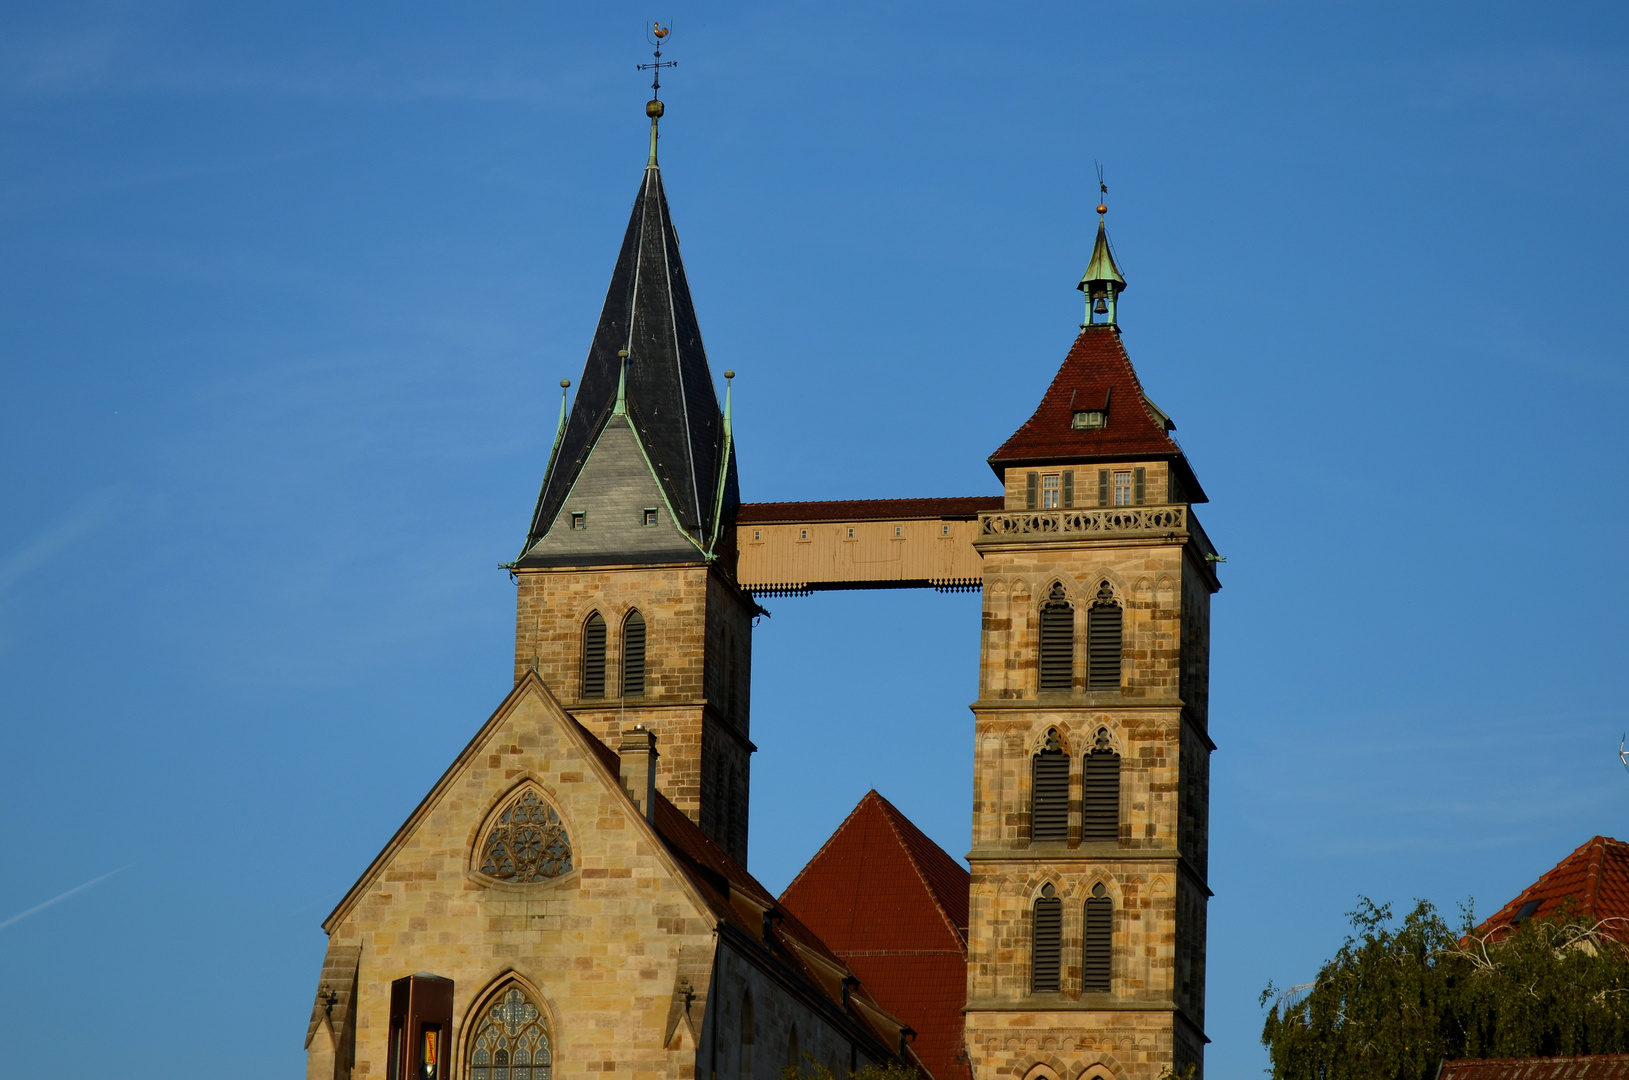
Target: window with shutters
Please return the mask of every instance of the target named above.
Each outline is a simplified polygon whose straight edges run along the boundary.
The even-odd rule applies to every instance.
[[[1082,971],[1082,991],[1089,993],[1106,993],[1112,989],[1112,956],[1113,902],[1103,882],[1097,882],[1085,903],[1084,948]]]
[[[1057,509],[1059,505],[1061,486],[1060,488],[1061,478],[1059,474],[1047,474],[1042,477],[1042,493],[1041,509]]]
[[[1049,729],[1043,747],[1032,758],[1032,783],[1031,842],[1065,842],[1068,836],[1069,760],[1055,729]]]
[[[474,1027],[475,1033],[469,1044],[470,1052],[468,1075],[471,1080],[550,1080],[552,1072],[552,1049],[544,1015],[526,992],[516,983],[498,992],[487,1007],[483,1009]]]
[[[1040,611],[1039,642],[1040,649],[1038,686],[1041,692],[1070,692],[1073,688],[1074,632],[1074,609],[1069,603],[1061,583],[1055,583]]]
[[[1026,475],[1026,500],[1025,505],[1027,509],[1037,509],[1039,494],[1039,473],[1029,471]]]
[[[1120,756],[1114,751],[1107,728],[1099,728],[1092,751],[1086,755],[1083,765],[1082,842],[1117,842],[1119,838]]]
[[[1118,690],[1121,685],[1121,672],[1123,613],[1108,582],[1104,580],[1088,613],[1088,689],[1093,691]]]
[[[621,690],[624,697],[635,697],[644,695],[646,691],[646,623],[644,617],[637,610],[630,613],[624,622],[622,638],[622,675]]]
[[[1034,903],[1032,918],[1032,991],[1038,993],[1059,991],[1061,948],[1061,903],[1052,884],[1048,883],[1042,887],[1041,894]]]
[[[1113,475],[1113,504],[1117,506],[1127,506],[1132,505],[1133,488],[1132,481],[1132,471],[1116,471]]]
[[[606,649],[607,631],[605,620],[598,612],[593,612],[586,621],[583,633],[582,698],[597,698],[605,696]]]
[[[1062,508],[1073,508],[1075,504],[1074,489],[1075,475],[1074,471],[1064,471],[1061,475],[1062,479],[1061,488],[1062,493],[1061,500]]]

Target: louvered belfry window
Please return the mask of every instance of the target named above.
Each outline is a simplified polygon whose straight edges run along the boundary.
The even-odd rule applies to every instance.
[[[1106,729],[1099,729],[1094,750],[1085,756],[1083,772],[1082,842],[1117,842],[1119,833],[1120,756],[1114,752]]]
[[[1033,784],[1032,797],[1031,842],[1065,842],[1068,836],[1069,759],[1063,751],[1056,729],[1048,731],[1045,745],[1033,758],[1032,778]]]
[[[1054,886],[1049,883],[1042,886],[1041,895],[1035,902],[1033,912],[1032,973],[1032,992],[1057,992],[1059,988],[1061,949],[1061,901],[1056,895]]]
[[[1074,611],[1068,602],[1061,584],[1054,584],[1047,600],[1041,608],[1040,623],[1039,689],[1043,692],[1070,692],[1073,686],[1074,631]]]
[[[593,612],[584,625],[583,644],[582,697],[587,698],[605,697],[606,647],[606,622],[598,612]]]
[[[1082,991],[1090,993],[1111,991],[1112,966],[1113,901],[1102,882],[1093,885],[1092,894],[1085,902],[1085,923]]]
[[[1088,690],[1120,690],[1121,682],[1122,632],[1122,608],[1116,601],[1110,585],[1104,580],[1088,613]]]
[[[646,619],[637,611],[633,611],[624,622],[622,642],[622,697],[641,696],[645,694],[646,655]]]

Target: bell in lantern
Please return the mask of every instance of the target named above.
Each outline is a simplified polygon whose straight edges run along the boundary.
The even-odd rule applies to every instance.
[[[1100,291],[1095,294],[1095,303],[1093,309],[1094,314],[1108,314],[1108,309],[1105,291]]]

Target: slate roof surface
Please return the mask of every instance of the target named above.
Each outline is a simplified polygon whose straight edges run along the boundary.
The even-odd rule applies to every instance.
[[[1002,467],[1031,462],[1145,458],[1183,460],[1182,452],[1145,398],[1141,385],[1116,328],[1105,324],[1084,326],[1033,415],[988,460],[999,474]],[[1106,425],[1093,429],[1076,429],[1071,425],[1076,411],[1106,410]]]
[[[963,1013],[966,997],[966,951],[970,874],[874,789],[868,794],[782,894],[781,901],[853,968],[879,1002],[918,1032],[912,1047],[934,1080],[969,1080],[972,1071],[963,1051]]]
[[[1510,925],[1529,901],[1539,901],[1526,917],[1546,917],[1558,913],[1568,900],[1575,915],[1595,920],[1609,920],[1601,931],[1615,937],[1629,937],[1629,843],[1602,836],[1595,836],[1564,859],[1478,927],[1476,933],[1484,935]]]
[[[980,513],[1001,510],[1004,504],[1003,495],[988,496],[755,503],[742,504],[736,519],[737,525],[797,522],[816,522],[913,519],[971,520]]]
[[[1558,1058],[1463,1059],[1444,1061],[1436,1080],[1629,1080],[1629,1055],[1611,1054]]]
[[[780,903],[769,891],[661,793],[656,794],[655,830],[715,915],[764,947],[803,982],[821,992],[834,1005],[842,1009],[842,975],[852,972],[861,982],[851,996],[880,1015],[891,1012],[865,980],[865,975],[847,963],[813,930]],[[897,1049],[892,1034],[861,1008],[850,1013],[889,1053]],[[620,776],[620,757],[573,718],[591,748],[613,774]],[[764,941],[762,912],[766,908],[782,913],[772,924],[771,941]],[[733,902],[732,890],[745,897],[746,903]],[[808,952],[824,961],[826,968],[808,958]]]
[[[712,534],[720,461],[724,453],[723,420],[680,255],[659,169],[652,164],[645,170],[563,437],[549,464],[525,545],[527,550],[549,530],[615,404],[621,366],[618,351],[628,349],[626,400],[628,413],[681,526],[705,543]],[[740,500],[733,452],[729,458],[722,522],[727,527]]]

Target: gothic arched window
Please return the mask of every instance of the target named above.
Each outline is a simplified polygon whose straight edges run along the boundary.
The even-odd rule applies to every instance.
[[[1032,992],[1055,992],[1059,990],[1061,947],[1061,903],[1051,882],[1042,887],[1041,894],[1034,902],[1032,921],[1033,932],[1032,949]]]
[[[582,671],[582,698],[605,697],[606,648],[607,630],[604,618],[596,611],[591,614],[584,624]]]
[[[1120,756],[1114,751],[1107,728],[1099,728],[1092,751],[1086,755],[1083,764],[1083,794],[1081,838],[1083,842],[1117,842],[1119,838]]]
[[[510,801],[488,831],[481,850],[480,872],[490,877],[517,883],[542,881],[571,872],[573,868],[572,851],[567,833],[554,808],[541,799],[536,791],[528,788]]]
[[[1031,842],[1062,842],[1068,839],[1069,759],[1063,750],[1057,731],[1050,728],[1043,746],[1032,758],[1032,787]]]
[[[641,696],[645,694],[646,656],[646,623],[644,617],[637,610],[630,613],[624,623],[622,637],[622,697]]]
[[[497,995],[481,1015],[470,1044],[469,1080],[550,1080],[552,1069],[552,1047],[541,1012],[518,985],[511,985]]]
[[[1070,692],[1073,688],[1074,629],[1074,613],[1061,584],[1054,584],[1047,599],[1040,609],[1039,660],[1039,691],[1044,692]]]
[[[1116,600],[1111,586],[1104,580],[1088,613],[1088,690],[1119,690],[1121,685],[1122,635],[1123,627],[1122,608]]]
[[[753,1064],[755,1043],[756,1039],[754,1007],[750,994],[743,994],[741,1006],[740,1035],[740,1049],[738,1071],[743,1080],[750,1080],[753,1074]]]
[[[1082,991],[1087,992],[1107,992],[1111,990],[1112,959],[1113,903],[1103,883],[1099,882],[1093,886],[1091,894],[1085,903],[1085,923]]]

